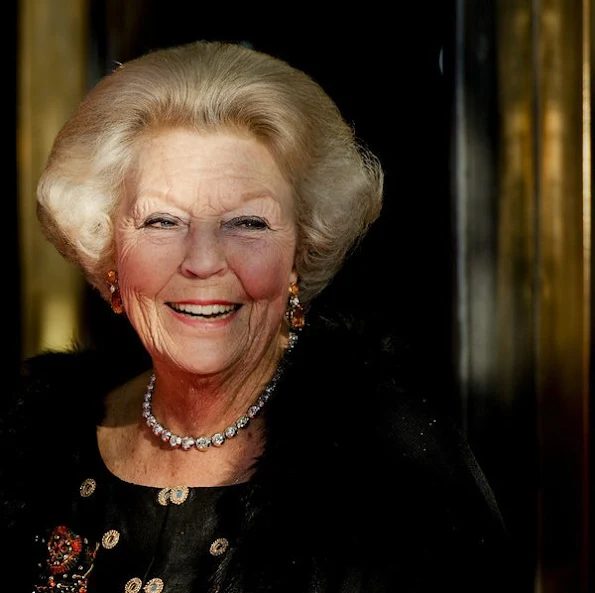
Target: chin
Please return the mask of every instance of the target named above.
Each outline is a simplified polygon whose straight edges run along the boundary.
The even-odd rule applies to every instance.
[[[183,372],[188,372],[200,375],[213,375],[224,371],[234,364],[241,356],[234,354],[238,350],[231,345],[215,344],[211,343],[198,345],[195,343],[192,347],[187,347],[182,351],[178,350],[175,356],[172,356],[169,361],[170,366],[177,367]]]

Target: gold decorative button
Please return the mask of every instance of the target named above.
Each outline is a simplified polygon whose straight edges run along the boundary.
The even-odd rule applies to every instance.
[[[176,486],[172,488],[164,488],[160,490],[158,494],[157,499],[160,505],[166,506],[170,503],[174,504],[179,505],[183,503],[187,500],[189,493],[189,488],[186,486]]]
[[[169,488],[162,488],[158,494],[157,499],[160,505],[164,506],[168,506],[169,494]]]
[[[171,488],[170,492],[169,497],[170,502],[177,505],[183,504],[187,500],[189,493],[189,488],[186,486],[176,486]]]
[[[124,589],[125,593],[138,593],[141,589],[142,585],[142,581],[139,577],[134,577],[129,580],[126,584]]]
[[[102,540],[102,546],[106,549],[112,549],[118,544],[120,536],[119,532],[113,529],[108,531],[103,535]]]
[[[164,582],[159,578],[153,578],[144,586],[143,590],[147,593],[162,593],[164,586]]]
[[[82,483],[79,490],[82,497],[89,497],[95,492],[96,488],[96,481],[92,478],[86,478]]]
[[[223,538],[216,538],[211,545],[209,550],[211,555],[216,556],[220,556],[224,554],[227,550],[229,546],[229,543],[227,539],[222,537]]]

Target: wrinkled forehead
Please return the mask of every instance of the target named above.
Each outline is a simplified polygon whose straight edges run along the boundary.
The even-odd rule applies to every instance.
[[[284,208],[292,207],[292,190],[266,146],[252,137],[228,133],[201,133],[179,129],[174,129],[146,135],[138,142],[135,158],[126,177],[125,192],[128,200],[150,200],[174,202],[187,207],[194,203],[225,209],[233,208],[242,203],[272,201]]]

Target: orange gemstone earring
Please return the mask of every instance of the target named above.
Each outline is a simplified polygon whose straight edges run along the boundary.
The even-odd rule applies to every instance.
[[[286,317],[291,330],[298,330],[303,328],[305,324],[305,316],[303,308],[300,303],[298,294],[299,290],[297,283],[292,282],[289,287],[288,308],[286,312]]]
[[[113,270],[109,270],[106,275],[107,281],[111,295],[111,307],[114,313],[119,314],[123,314],[124,308],[119,288],[117,273]]]

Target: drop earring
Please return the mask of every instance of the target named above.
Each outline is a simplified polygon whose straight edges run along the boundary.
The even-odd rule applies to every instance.
[[[292,282],[289,287],[288,307],[286,313],[286,317],[291,330],[298,330],[303,328],[305,324],[305,316],[303,308],[300,303],[299,298],[299,288],[296,282]]]
[[[124,308],[119,288],[117,273],[113,270],[109,270],[106,275],[109,288],[111,295],[111,307],[113,312],[117,314],[123,314]]]

